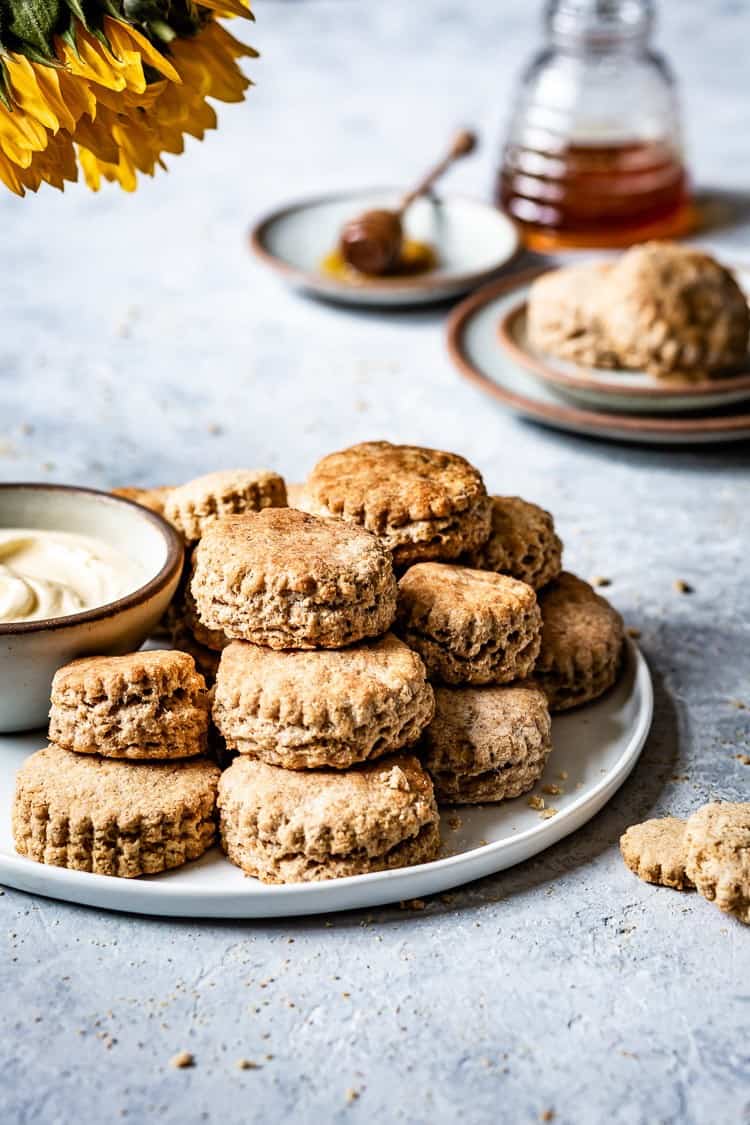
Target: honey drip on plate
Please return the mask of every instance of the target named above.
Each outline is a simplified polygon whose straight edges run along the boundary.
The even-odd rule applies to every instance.
[[[435,269],[438,264],[438,257],[435,250],[430,244],[413,239],[405,238],[402,245],[401,256],[398,267],[384,277],[376,277],[360,272],[346,262],[338,248],[334,249],[323,258],[320,264],[320,272],[328,277],[351,284],[362,284],[395,278],[406,278],[420,275]]]

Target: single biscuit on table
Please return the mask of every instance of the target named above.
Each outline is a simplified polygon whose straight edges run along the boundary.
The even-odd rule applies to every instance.
[[[209,527],[226,516],[256,511],[271,507],[285,507],[287,503],[286,487],[283,478],[277,473],[267,469],[250,470],[239,469],[212,472],[171,490],[165,506],[165,515],[183,534],[188,544],[198,541]]]
[[[438,801],[450,804],[473,804],[514,798],[531,789],[542,774],[552,748],[550,715],[545,694],[532,680],[511,685],[467,688],[437,687],[435,691],[435,717],[425,733],[422,744],[422,761],[432,777]]]
[[[79,659],[58,670],[52,682],[49,738],[60,747],[83,754],[98,754],[111,758],[146,759],[173,759],[199,755],[205,751],[210,702],[204,679],[196,670],[193,659],[185,652],[155,650],[110,657],[100,656]]]
[[[465,558],[466,566],[508,574],[538,590],[558,576],[561,570],[562,543],[555,531],[552,515],[540,507],[517,497],[492,496],[492,532],[486,543]]]
[[[606,306],[602,299],[603,287],[612,269],[611,263],[593,262],[564,267],[547,272],[533,282],[529,290],[526,318],[528,340],[533,348],[585,366],[610,368],[618,366],[618,358],[609,336],[606,321]]]
[[[423,658],[430,678],[450,684],[506,683],[527,677],[532,671],[539,651],[541,631],[541,618],[535,593],[531,587],[505,575],[446,564],[423,563],[412,566],[399,581],[399,600],[395,632]]]
[[[289,771],[241,755],[221,776],[218,799],[221,839],[228,858],[250,875],[268,883],[290,883],[331,879],[424,863],[436,858],[440,847],[439,818],[432,783],[415,757],[396,755],[346,771]]]
[[[229,639],[241,639],[276,649],[337,648],[385,633],[394,619],[397,591],[390,553],[373,534],[335,519],[323,519],[289,508],[268,509],[258,513],[226,518],[209,528],[196,548],[191,588],[201,623],[209,629],[222,631]]]
[[[562,572],[560,577],[539,592],[539,601],[543,622],[541,647],[534,675],[546,692],[553,712],[569,709],[597,698],[613,685],[618,675],[623,651],[624,631],[622,619],[618,612],[586,582],[568,572]]]
[[[152,488],[126,487],[116,488],[111,490],[112,495],[127,499],[164,517],[166,502],[173,488],[166,486],[160,486]]]
[[[17,774],[12,819],[15,848],[20,854],[40,863],[95,873],[129,878],[164,871],[199,857],[214,843],[216,790],[221,770],[204,758],[181,762],[129,762],[79,755],[52,744],[28,758]]]
[[[434,699],[421,658],[390,633],[376,641],[344,649],[313,651],[276,651],[239,641],[231,644],[221,656],[213,708],[214,721],[230,748],[288,769],[304,769],[325,766],[340,769],[414,744],[434,712]]]
[[[627,250],[613,266],[606,283],[608,332],[623,366],[645,370],[658,377],[673,375],[703,375],[717,369],[747,360],[750,313],[746,297],[731,272],[710,256],[691,248],[663,242],[649,242]]]
[[[750,803],[713,802],[703,806],[688,819],[685,833],[687,850],[686,871],[701,895],[718,906],[720,910],[733,915],[743,923],[750,924]]]
[[[620,840],[620,848],[623,859],[628,868],[644,881],[680,890],[693,889],[693,884],[686,871],[687,848],[686,843],[686,821],[673,817],[651,819],[629,827]]]
[[[418,447],[375,441],[360,444],[325,457],[315,466],[305,486],[304,504],[307,510],[317,515],[334,516],[362,526],[378,535],[393,553],[394,565],[402,567],[421,560],[452,559],[481,545],[490,534],[490,502],[480,473],[462,457],[451,453]]]

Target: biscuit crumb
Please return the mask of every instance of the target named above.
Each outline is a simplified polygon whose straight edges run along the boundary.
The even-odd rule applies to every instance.
[[[674,582],[674,588],[678,593],[689,594],[694,592],[694,588],[683,579],[676,579]]]
[[[169,1065],[177,1069],[192,1068],[195,1064],[195,1059],[193,1054],[187,1051],[182,1051],[171,1057]]]
[[[416,898],[411,900],[404,900],[399,903],[400,909],[405,910],[411,910],[420,911],[425,909],[426,904],[423,899]]]
[[[348,1104],[351,1104],[358,1100],[360,1096],[360,1092],[354,1088],[349,1088],[346,1093],[346,1100]]]
[[[545,809],[540,813],[540,817],[545,820],[557,815],[558,811],[556,808],[550,807]]]
[[[555,775],[560,779],[564,781],[568,779],[568,771],[562,770]]]
[[[630,638],[634,639],[638,639],[642,636],[641,630],[635,627],[626,627],[626,633]]]
[[[553,784],[547,784],[542,787],[542,792],[548,795],[560,795],[562,791],[560,786]]]
[[[555,1120],[556,1114],[553,1109],[548,1109],[543,1111],[540,1115],[540,1121],[545,1122],[551,1122]]]
[[[545,808],[545,802],[542,796],[535,794],[527,798],[527,804],[529,807],[538,811]]]
[[[393,766],[388,775],[386,782],[388,788],[396,790],[406,791],[410,790],[409,782],[407,776],[401,768],[397,766]]]
[[[453,830],[457,830],[462,827],[462,823],[461,817],[454,813],[449,816],[447,820],[448,826]]]
[[[593,576],[590,581],[590,584],[595,587],[607,587],[611,585],[612,581],[607,577],[599,575]]]
[[[747,708],[747,704],[739,699],[730,699],[729,704],[736,709],[743,710]]]
[[[254,1061],[246,1058],[239,1058],[235,1064],[236,1068],[242,1070],[250,1070],[261,1069],[261,1065]]]
[[[736,754],[735,757],[738,760],[744,765],[750,765],[750,755],[744,754]]]

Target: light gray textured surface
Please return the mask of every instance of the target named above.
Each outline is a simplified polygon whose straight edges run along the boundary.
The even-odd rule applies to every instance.
[[[512,80],[536,36],[537,5],[477,0],[378,5],[353,2],[261,3],[250,35],[265,57],[251,68],[259,84],[243,108],[223,107],[223,129],[134,196],[76,190],[19,201],[0,197],[3,257],[0,312],[0,479],[55,479],[105,485],[177,481],[218,466],[269,464],[298,479],[323,451],[379,435],[456,448],[478,463],[492,488],[538,500],[555,511],[571,568],[612,578],[611,598],[642,635],[659,691],[654,731],[634,777],[591,825],[531,863],[411,912],[392,910],[279,924],[190,924],[108,915],[6,892],[0,900],[0,1118],[4,1123],[97,1121],[234,1122],[536,1122],[548,1111],[564,1124],[750,1121],[748,1070],[750,933],[695,896],[647,887],[623,868],[616,842],[624,826],[661,810],[684,814],[709,797],[745,799],[750,772],[735,756],[748,751],[750,704],[747,447],[700,452],[627,449],[559,436],[513,420],[458,379],[443,353],[443,311],[389,316],[345,312],[289,295],[245,253],[244,230],[250,220],[285,197],[417,172],[457,122],[476,122],[490,141],[481,156],[455,172],[456,188],[485,192]],[[662,40],[683,80],[693,166],[702,185],[747,192],[747,6],[727,0],[664,2]],[[714,239],[726,251],[746,254],[747,228],[737,224]],[[178,1072],[167,1061],[183,1048],[195,1053],[196,1067]],[[674,591],[676,577],[695,586],[691,596]],[[237,1070],[238,1058],[254,1059],[261,1069]]]

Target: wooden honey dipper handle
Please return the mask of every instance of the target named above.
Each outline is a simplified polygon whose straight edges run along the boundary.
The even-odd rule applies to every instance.
[[[467,130],[463,130],[456,134],[448,151],[420,180],[415,187],[403,196],[397,209],[374,209],[356,217],[345,224],[340,234],[339,249],[343,260],[360,272],[373,276],[385,275],[397,268],[401,255],[403,240],[402,217],[407,208],[419,197],[425,193],[450,166],[453,162],[472,152],[476,146],[476,134]]]
[[[456,134],[449,149],[439,162],[430,169],[409,192],[404,195],[399,206],[398,212],[401,216],[416,198],[426,193],[429,189],[447,170],[455,161],[469,154],[475,149],[477,141],[476,134],[468,130],[461,130]]]

